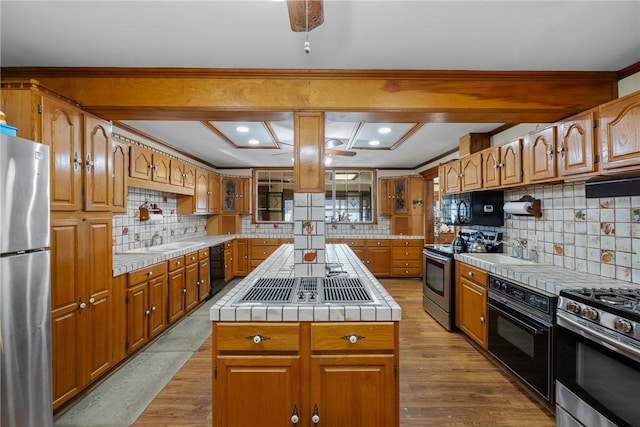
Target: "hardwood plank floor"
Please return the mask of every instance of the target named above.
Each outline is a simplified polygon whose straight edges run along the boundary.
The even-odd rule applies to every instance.
[[[545,427],[555,426],[554,416],[545,408],[526,394],[518,385],[479,352],[459,333],[448,333],[422,310],[422,286],[419,280],[386,279],[380,281],[402,307],[402,319],[400,326],[400,427],[492,426]],[[134,425],[139,426],[211,426],[211,341],[210,337],[148,407]]]

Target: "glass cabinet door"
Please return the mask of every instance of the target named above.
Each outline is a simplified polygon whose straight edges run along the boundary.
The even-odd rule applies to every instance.
[[[237,195],[236,180],[231,178],[225,178],[223,182],[223,210],[229,212],[236,211]]]

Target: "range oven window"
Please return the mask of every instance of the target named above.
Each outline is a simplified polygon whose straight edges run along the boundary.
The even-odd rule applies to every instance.
[[[447,280],[445,276],[445,265],[441,262],[432,259],[427,256],[424,261],[425,261],[425,277],[424,281],[426,286],[439,295],[444,297],[445,287],[445,281]]]
[[[627,426],[640,427],[640,406],[639,402],[640,390],[640,363],[563,328],[558,327],[557,380],[588,404],[620,427]]]
[[[490,352],[515,374],[528,384],[545,398],[548,402],[553,402],[552,364],[551,357],[552,335],[552,327],[535,320],[526,315],[512,309],[496,300],[490,299],[488,307],[488,348]]]

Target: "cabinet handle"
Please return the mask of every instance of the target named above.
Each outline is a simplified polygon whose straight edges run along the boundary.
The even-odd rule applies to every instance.
[[[469,276],[474,276],[474,273],[470,271],[468,273]]]
[[[91,305],[94,305],[95,303],[95,299],[94,297],[90,297],[88,301]]]
[[[484,316],[480,316],[480,320],[483,324],[485,321],[485,317]]]
[[[187,289],[185,288],[183,288],[183,293],[187,293]]]
[[[74,166],[74,169],[77,170],[80,166],[82,162],[78,153],[79,152],[74,152],[73,162]]]
[[[270,340],[270,337],[262,335],[257,334],[252,336],[248,336],[245,338],[251,340],[255,343],[258,344],[263,341]]]
[[[564,157],[565,147],[564,148],[564,144],[563,142],[559,148],[558,148],[557,152],[563,157]]]
[[[293,413],[292,411],[291,421],[294,426],[299,422],[299,418],[297,409],[297,405],[294,404]]]
[[[83,302],[81,298],[80,298],[78,303],[78,307],[79,311],[81,311],[86,308],[86,303]]]
[[[200,285],[200,281],[197,281],[196,284],[198,287]]]
[[[88,154],[87,153],[87,158],[85,163],[86,165],[87,172],[89,172],[91,168],[92,167],[94,166],[94,162],[91,160],[91,156]]]
[[[151,309],[152,312],[155,312],[156,311],[156,307],[154,306],[152,306]]]
[[[151,276],[153,273],[153,271],[150,271],[146,274],[149,276]]]
[[[349,335],[345,335],[341,337],[340,338],[340,339],[347,340],[351,343],[354,344],[359,340],[366,338],[367,337],[359,335],[353,334]]]
[[[548,149],[546,153],[549,157],[550,158],[554,157],[553,156],[553,149],[549,148],[551,149]]]
[[[316,425],[318,424],[320,420],[318,408],[317,403],[315,403],[314,406],[314,408],[312,416],[312,422]]]
[[[182,262],[178,261],[176,263],[177,266],[181,265],[181,263]]]
[[[149,316],[150,314],[150,310],[148,309],[146,310],[145,311],[145,316]]]

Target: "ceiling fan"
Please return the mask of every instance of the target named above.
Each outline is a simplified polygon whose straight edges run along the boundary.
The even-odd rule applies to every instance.
[[[324,21],[323,0],[287,0],[288,13],[292,31],[297,32],[307,32],[321,25]]]

